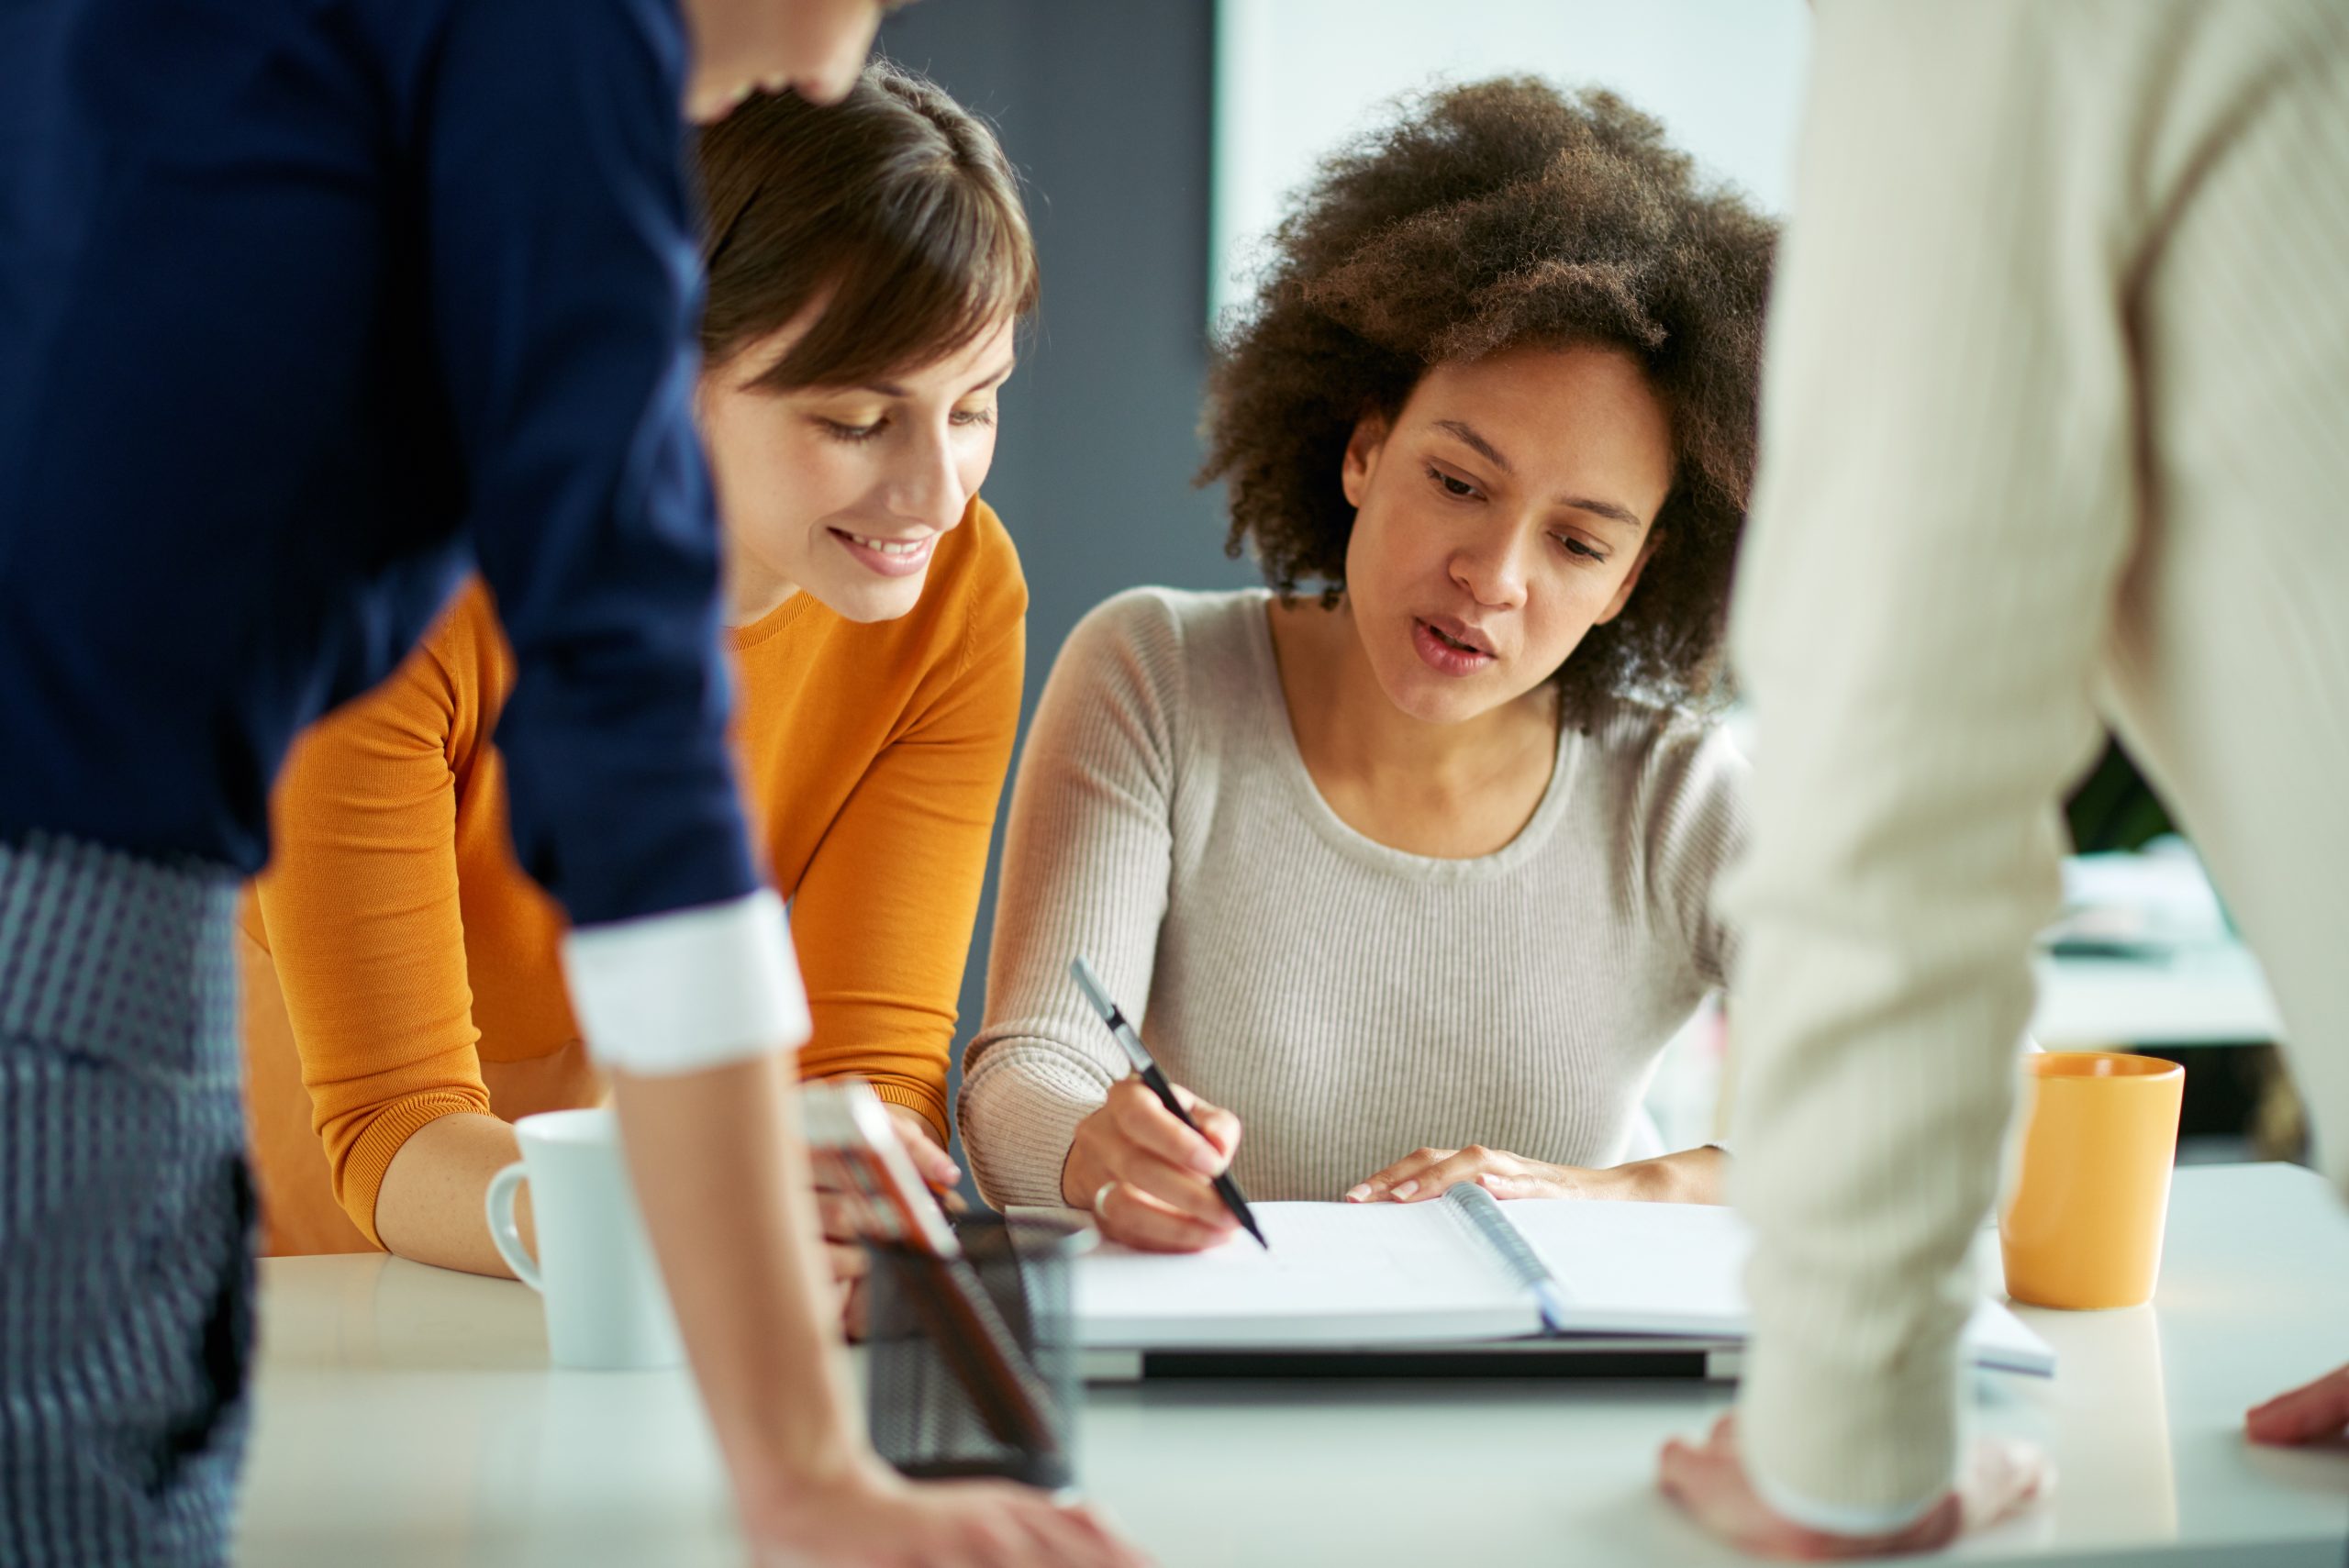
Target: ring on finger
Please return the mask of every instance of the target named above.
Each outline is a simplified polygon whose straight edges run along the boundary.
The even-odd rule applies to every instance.
[[[1102,1211],[1109,1195],[1119,1184],[1118,1180],[1114,1178],[1102,1184],[1093,1196],[1091,1207],[1097,1214]]]

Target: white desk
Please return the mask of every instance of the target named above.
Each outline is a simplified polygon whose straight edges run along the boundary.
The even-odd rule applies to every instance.
[[[253,1568],[446,1568],[455,1565],[739,1565],[716,1459],[685,1374],[550,1372],[538,1304],[522,1287],[369,1256],[275,1261],[263,1265],[263,1347],[239,1560]],[[1552,1384],[1541,1385],[1195,1385],[1095,1390],[1085,1414],[1080,1459],[1087,1486],[1168,1568],[1378,1568],[1383,1565],[1731,1562],[1669,1511],[1652,1490],[1654,1451],[1668,1433],[1698,1433],[1730,1396],[1719,1386]],[[2248,1450],[2236,1433],[2243,1406],[2349,1357],[2349,1221],[2316,1176],[2290,1166],[2194,1167],[2178,1173],[2162,1290],[2154,1308],[2108,1314],[2026,1313],[2065,1360],[2059,1379],[1984,1378],[1983,1425],[2042,1437],[2065,1472],[2054,1500],[1960,1550],[1966,1558],[2102,1565],[2150,1562],[2231,1568],[2340,1568],[2349,1556],[2349,1450],[2296,1453]]]
[[[2151,962],[2101,958],[2035,956],[2039,995],[2031,1027],[2033,1036],[2048,1051],[2106,1048],[2116,1045],[2165,1046],[2240,1041],[2274,1041],[2281,1037],[2280,1021],[2262,972],[2248,948],[2232,940]]]

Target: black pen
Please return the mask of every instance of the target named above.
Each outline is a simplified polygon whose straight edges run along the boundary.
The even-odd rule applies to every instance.
[[[1071,960],[1070,973],[1127,1055],[1137,1075],[1156,1095],[1168,1111],[1196,1133],[1199,1129],[1181,1106],[1172,1087],[1137,1034],[1081,955]],[[1227,1172],[1213,1177],[1214,1189],[1237,1220],[1268,1251],[1269,1245],[1239,1189]]]

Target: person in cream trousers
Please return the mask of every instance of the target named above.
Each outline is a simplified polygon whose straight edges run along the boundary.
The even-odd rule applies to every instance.
[[[1756,1329],[1734,1423],[1664,1454],[1663,1485],[1720,1534],[1770,1555],[1821,1557],[1930,1549],[2026,1498],[2043,1478],[2036,1455],[1962,1445],[1955,1342],[1969,1304],[1963,1260],[1992,1195],[2014,1088],[2010,1042],[2030,1011],[2029,941],[2057,905],[2057,798],[2112,725],[2177,814],[2271,981],[2328,1172],[2349,1180],[2349,10],[2332,0],[1990,0],[1943,7],[1821,0],[1794,224],[1774,312],[1756,522],[1736,601],[1735,655],[1757,709],[1756,836],[1728,902],[1746,933],[1735,1045],[1741,1060],[1736,1198],[1759,1232],[1750,1279]],[[2339,1434],[2349,1417],[2348,1371],[2251,1411],[2252,1440],[2293,1442]]]

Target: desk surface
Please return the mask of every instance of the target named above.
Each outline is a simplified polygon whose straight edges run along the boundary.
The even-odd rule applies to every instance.
[[[453,1565],[740,1564],[714,1450],[685,1374],[551,1372],[537,1302],[523,1287],[372,1255],[265,1262],[258,1415],[238,1560],[252,1568],[444,1568]],[[1729,1561],[1662,1506],[1652,1487],[1653,1451],[1668,1433],[1698,1433],[1729,1400],[1725,1386],[1546,1384],[1540,1385],[1195,1385],[1095,1389],[1085,1415],[1080,1460],[1088,1490],[1169,1568],[1573,1562],[1698,1563]],[[2161,1289],[2154,1307],[2104,1315],[2024,1311],[2064,1359],[2054,1382],[1985,1373],[1977,1414],[1983,1428],[2037,1436],[2055,1451],[2064,1477],[2051,1502],[1962,1548],[1965,1558],[2071,1563],[2169,1562],[2245,1568],[2341,1568],[2349,1552],[2349,1449],[2292,1454],[2247,1449],[2237,1434],[2245,1405],[2349,1357],[2349,1220],[2317,1177],[2292,1166],[2235,1166],[2179,1171]]]
[[[2034,1038],[2048,1050],[2103,1049],[2119,1045],[2164,1046],[2279,1040],[2279,1017],[2256,960],[2242,942],[2231,940],[2153,958],[2123,959],[2036,955],[2038,999],[2030,1028]]]

